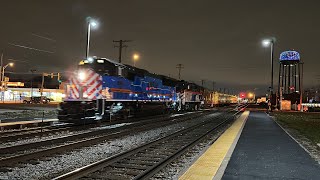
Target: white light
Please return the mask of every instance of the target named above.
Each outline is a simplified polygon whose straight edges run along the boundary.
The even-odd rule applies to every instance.
[[[95,60],[91,57],[87,57],[89,58],[87,59],[89,63],[91,63]]]
[[[86,74],[83,72],[79,72],[78,74],[78,78],[80,81],[84,81],[86,77]]]
[[[271,41],[267,39],[266,39],[262,41],[263,46],[268,47],[270,45]]]
[[[97,60],[98,63],[104,63],[104,60]]]
[[[89,24],[91,28],[96,29],[98,26],[99,25],[98,22],[92,19],[90,19]]]
[[[61,97],[64,98],[67,96],[65,94],[61,94]]]
[[[90,24],[92,27],[96,27],[98,24],[96,21],[92,20],[91,19]]]

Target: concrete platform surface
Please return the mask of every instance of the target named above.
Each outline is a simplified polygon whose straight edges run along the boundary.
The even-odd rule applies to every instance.
[[[234,122],[232,126],[227,129],[205,152],[205,153],[200,156],[193,164],[178,180],[211,180],[216,174],[219,168],[223,163],[224,159],[231,156],[228,156],[229,149],[233,149],[235,147],[232,147],[235,141],[237,141],[248,116],[249,116],[249,111],[246,111]]]
[[[314,160],[313,160],[309,154],[271,119],[266,113],[260,112],[251,112],[234,151],[229,162],[222,178],[223,180],[236,179],[242,179],[246,180],[255,179],[295,179],[320,180],[320,165]]]

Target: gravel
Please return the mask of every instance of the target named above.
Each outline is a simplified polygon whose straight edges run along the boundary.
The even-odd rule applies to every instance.
[[[51,110],[23,110],[5,111],[0,111],[0,120],[10,121],[14,121],[15,119],[21,121],[21,119],[29,120],[33,120],[35,118],[42,118],[43,114],[44,116],[44,118],[57,118],[57,110],[55,109]]]
[[[151,178],[152,180],[167,179],[179,179],[180,175],[181,177],[185,171],[203,154],[214,142],[232,123],[231,123],[226,126],[223,127],[218,130],[208,138],[206,139],[202,142],[192,148],[185,154],[172,162],[172,163],[156,174]]]
[[[111,129],[128,125],[132,124],[133,123],[123,123],[119,124],[105,126],[97,127],[84,130],[74,131],[67,131],[55,132],[54,134],[50,134],[45,136],[36,136],[32,138],[18,140],[16,141],[8,142],[0,144],[0,148],[2,148],[24,144],[32,143],[42,141],[58,138],[66,137],[67,136],[80,134],[95,131],[105,129]]]
[[[89,164],[100,160],[136,147],[140,145],[154,140],[172,133],[176,131],[193,125],[197,123],[198,118],[192,120],[163,127],[143,132],[113,140],[104,142],[96,145],[75,150],[69,152],[64,154],[39,160],[36,165],[33,161],[33,164],[25,164],[21,167],[16,167],[12,168],[10,172],[0,172],[0,179],[48,179]],[[214,115],[219,115],[216,112]],[[213,115],[209,115],[211,118]]]

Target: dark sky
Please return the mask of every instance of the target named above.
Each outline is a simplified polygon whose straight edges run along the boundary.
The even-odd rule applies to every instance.
[[[305,64],[305,85],[311,86],[318,83],[320,62],[318,58],[320,37],[320,20],[319,1],[285,0],[250,0],[233,1],[229,0],[197,0],[192,1],[182,0],[99,0],[76,1],[30,0],[26,1],[16,0],[1,0],[0,21],[0,48],[5,54],[5,59],[12,58],[17,60],[16,65],[11,71],[18,72],[27,71],[31,68],[37,68],[38,72],[47,71],[64,71],[72,69],[85,55],[86,33],[86,17],[90,16],[98,19],[100,23],[99,28],[92,31],[91,48],[90,54],[113,59],[117,59],[117,50],[113,46],[112,40],[125,39],[135,40],[127,44],[129,46],[125,51],[124,63],[132,63],[130,56],[135,52],[139,52],[142,56],[137,66],[156,73],[177,77],[176,64],[181,63],[185,66],[182,72],[183,79],[190,80],[200,83],[200,79],[205,79],[208,87],[212,80],[217,81],[217,87],[228,87],[233,89],[242,90],[257,88],[262,92],[266,91],[270,81],[270,50],[261,46],[261,39],[273,36],[277,38],[275,49],[275,73],[278,69],[278,58],[281,51],[292,49],[299,51]],[[10,43],[53,52],[49,53],[11,46]],[[38,35],[50,38],[50,40],[38,37]]]

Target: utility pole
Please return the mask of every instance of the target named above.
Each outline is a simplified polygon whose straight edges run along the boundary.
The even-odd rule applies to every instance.
[[[31,99],[33,96],[33,82],[34,74],[36,71],[36,69],[32,69],[30,70],[32,74],[31,83]]]
[[[216,82],[212,81],[212,91],[214,91],[215,83]]]
[[[201,84],[203,88],[204,86],[204,84],[205,80],[201,80]]]
[[[183,64],[177,64],[176,68],[178,69],[178,79],[181,80],[181,69],[185,68],[184,67]]]
[[[113,40],[114,43],[119,43],[119,45],[117,46],[113,46],[119,48],[119,63],[121,63],[122,55],[122,49],[126,47],[129,47],[123,43],[128,42],[132,42],[132,40]]]

